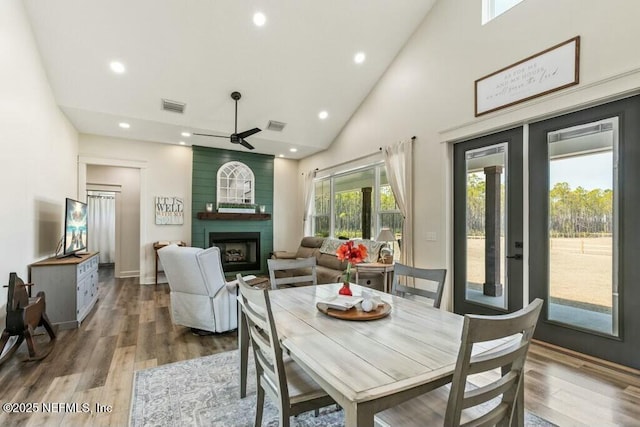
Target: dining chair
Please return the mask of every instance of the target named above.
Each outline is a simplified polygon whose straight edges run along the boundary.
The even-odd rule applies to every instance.
[[[429,426],[434,425],[455,426],[465,425],[482,426],[508,426],[516,415],[515,407],[519,406],[519,415],[523,414],[524,365],[527,353],[543,303],[542,299],[536,299],[526,307],[514,313],[496,316],[465,315],[461,343],[451,384],[439,388],[377,414],[376,420],[380,426]],[[485,352],[474,351],[474,346],[480,343],[511,337],[493,349]],[[482,374],[473,381],[482,383],[474,384],[469,381],[469,377],[476,374]],[[487,373],[500,367],[500,372]],[[500,377],[493,381],[487,378],[492,377]]]
[[[284,355],[281,347],[276,329],[268,293],[269,289],[259,289],[250,287],[238,273],[237,277],[240,292],[239,299],[240,306],[243,313],[253,350],[256,368],[257,390],[257,398],[255,426],[261,426],[265,394],[269,395],[279,408],[280,421],[279,425],[285,427],[290,425],[289,418],[298,414],[328,406],[336,402],[290,358]]]
[[[315,257],[291,259],[267,259],[271,285],[272,289],[278,289],[279,287],[292,285],[295,286],[304,284],[311,285],[317,285],[317,266]]]
[[[422,296],[433,300],[433,307],[440,308],[447,269],[431,269],[412,267],[396,262],[394,265],[394,270],[391,293],[405,298],[409,294]],[[436,291],[434,291],[407,285],[409,278],[422,279],[432,281],[437,283]],[[401,283],[402,278],[405,278],[405,284]]]

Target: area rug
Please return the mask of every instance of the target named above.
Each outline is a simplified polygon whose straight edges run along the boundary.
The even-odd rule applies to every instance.
[[[239,399],[239,372],[238,351],[229,351],[205,357],[160,366],[135,372],[130,420],[130,425],[136,427],[162,426],[173,427],[195,426],[248,427],[253,426],[255,414],[256,393],[255,372],[250,359],[247,392],[247,398]],[[334,406],[321,410],[319,417],[315,417],[312,411],[292,418],[292,426],[307,427],[332,427],[344,426],[343,412]],[[278,410],[275,404],[266,396],[262,426],[278,426]],[[554,425],[530,413],[526,413],[525,426],[553,427]]]

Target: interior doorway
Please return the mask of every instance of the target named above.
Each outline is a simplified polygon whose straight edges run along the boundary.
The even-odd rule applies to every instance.
[[[89,250],[93,252],[99,252],[99,262],[101,266],[114,265],[116,257],[116,197],[117,193],[113,191],[99,191],[87,190],[88,214],[88,240]]]

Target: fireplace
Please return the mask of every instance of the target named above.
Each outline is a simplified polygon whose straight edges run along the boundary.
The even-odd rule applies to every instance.
[[[261,270],[260,255],[260,232],[209,232],[209,247],[216,246],[220,248],[220,252],[223,268],[226,273],[231,272],[257,270]]]

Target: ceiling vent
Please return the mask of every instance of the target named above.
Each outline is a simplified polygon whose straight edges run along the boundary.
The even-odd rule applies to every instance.
[[[286,123],[270,120],[268,123],[267,130],[282,132],[284,128],[286,125]]]
[[[178,113],[183,114],[186,106],[186,104],[181,102],[173,101],[165,99],[162,99],[162,110]]]

